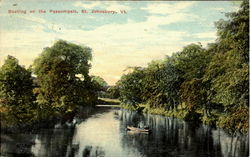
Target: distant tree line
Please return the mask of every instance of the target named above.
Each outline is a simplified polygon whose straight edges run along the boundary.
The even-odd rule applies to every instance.
[[[110,91],[125,104],[130,107],[137,108],[142,104],[146,105],[145,111],[152,113],[159,113],[183,118],[189,120],[200,120],[207,124],[214,124],[232,131],[238,130],[243,131],[248,131],[248,124],[249,112],[248,108],[249,102],[249,2],[245,1],[241,5],[240,9],[236,12],[226,14],[229,20],[220,20],[215,23],[217,30],[217,38],[215,42],[210,44],[205,48],[200,44],[191,44],[184,47],[182,51],[174,53],[172,56],[167,56],[164,59],[150,62],[147,67],[137,67],[129,68],[130,72],[122,77]]]
[[[44,48],[43,52],[34,61],[33,65],[27,69],[20,65],[15,57],[11,56],[8,56],[4,63],[0,68],[0,101],[1,125],[10,125],[28,123],[37,120],[46,120],[56,118],[72,118],[78,110],[80,106],[85,106],[87,105],[92,106],[96,104],[98,97],[98,91],[101,90],[107,84],[102,78],[95,76],[90,76],[89,73],[91,66],[89,62],[92,58],[91,49],[85,46],[81,46],[61,40],[59,40],[51,47]]]

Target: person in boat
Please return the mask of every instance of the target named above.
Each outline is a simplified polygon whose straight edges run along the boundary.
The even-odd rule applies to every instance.
[[[137,128],[142,129],[149,129],[149,126],[145,125],[141,126],[143,125],[139,124],[138,123]]]

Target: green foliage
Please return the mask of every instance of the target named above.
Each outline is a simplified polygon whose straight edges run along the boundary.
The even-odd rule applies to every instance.
[[[134,105],[142,102],[143,101],[141,95],[142,97],[142,90],[141,90],[143,86],[142,82],[145,75],[144,73],[144,69],[140,67],[135,67],[130,69],[133,71],[127,74],[128,75],[123,75],[119,81],[117,83],[120,93],[120,100],[125,104],[129,104]]]
[[[120,97],[120,93],[119,88],[116,84],[115,86],[112,86],[107,89],[107,92],[110,98],[117,99]]]
[[[203,117],[201,119],[204,124],[209,125],[216,126],[216,121],[218,121],[218,116],[217,115],[213,115],[207,116],[208,115],[203,115]]]
[[[147,113],[161,115],[170,117],[174,117],[182,119],[184,119],[188,116],[189,112],[187,110],[183,109],[177,107],[177,109],[167,109],[158,107],[154,108],[150,107],[147,105],[144,109],[143,111]]]
[[[246,132],[249,131],[249,109],[248,107],[240,108],[235,107],[235,108],[230,109],[230,111],[219,118],[218,123],[217,125],[228,130],[232,133],[234,133],[236,131]]]
[[[125,104],[121,104],[121,106],[122,108],[134,111],[137,111],[139,108],[139,104],[137,105]]]
[[[249,2],[247,1],[243,1],[240,8],[237,12],[228,13],[225,15],[229,18],[227,21],[223,20],[221,20],[215,23],[217,27],[218,31],[217,33],[219,37],[217,40],[219,44],[218,45],[218,50],[221,52],[227,52],[231,50],[235,50],[235,53],[240,55],[240,58],[241,56],[243,62],[248,63],[249,61]]]
[[[34,117],[34,113],[35,105],[33,102],[34,100],[34,96],[32,92],[33,87],[33,83],[30,69],[26,69],[18,64],[18,60],[12,56],[8,56],[4,63],[0,69],[0,106],[2,106],[6,108],[9,112],[8,111],[9,116],[12,116],[12,120],[17,122],[17,121],[21,123],[30,121]]]
[[[218,36],[217,43],[210,47],[209,51],[213,51],[215,55],[213,57],[207,69],[203,80],[210,83],[213,94],[211,95],[213,103],[221,103],[227,108],[235,106],[248,106],[249,102],[249,62],[248,58],[249,54],[249,3],[245,1],[241,4],[241,9],[237,12],[227,14],[230,20],[221,20],[216,23],[218,30]]]
[[[160,72],[163,67],[163,66],[162,62],[158,61],[152,61],[148,66],[147,68],[144,68],[144,73],[145,75],[143,79],[142,80],[142,90],[141,88],[142,97],[143,101],[147,103],[150,107],[154,107],[165,104],[164,103],[166,98],[164,89],[166,89],[162,86],[160,86],[161,77],[159,76],[163,73]]]
[[[92,76],[92,81],[95,81],[98,85],[99,86],[101,87],[99,88],[104,88],[108,86],[107,82],[102,78],[99,76]]]
[[[90,67],[89,61],[91,58],[91,49],[87,47],[81,46],[76,45],[62,40],[59,40],[51,47],[45,49],[42,53],[34,62],[33,67],[34,73],[37,77],[39,87],[34,90],[37,95],[37,102],[39,105],[42,112],[46,111],[46,114],[51,115],[56,114],[61,115],[74,112],[76,111],[78,105],[92,105],[97,98],[95,89],[96,89],[95,85],[88,74]],[[43,119],[46,115],[41,115]]]
[[[99,76],[91,76],[92,88],[93,91],[97,91],[95,92],[98,97],[107,97],[107,92],[106,92],[108,85],[104,79]]]
[[[184,101],[187,106],[187,108],[190,112],[194,112],[199,108],[204,107],[201,105],[206,104],[207,100],[206,99],[206,91],[203,89],[204,87],[201,79],[193,79],[190,81],[186,81],[182,84],[181,89],[181,93],[182,93],[181,97],[183,101]]]
[[[198,44],[191,44],[187,46],[180,52],[176,54],[178,55],[177,62],[177,68],[181,71],[182,71],[184,75],[183,76],[185,80],[190,80],[194,78],[200,78],[204,75],[206,67],[209,62],[211,57],[208,51],[205,50],[207,49],[202,48],[202,45]]]
[[[167,109],[171,109],[176,107],[180,102],[179,95],[179,89],[182,82],[182,79],[180,71],[176,68],[176,60],[175,56],[171,56],[173,57],[168,57],[164,60],[150,63],[146,69],[145,67],[145,71],[146,75],[143,83],[144,91],[143,95],[144,99],[144,100],[149,106],[154,108],[157,107],[162,107]]]

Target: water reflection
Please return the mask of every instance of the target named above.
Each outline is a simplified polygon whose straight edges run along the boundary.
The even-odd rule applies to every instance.
[[[72,140],[74,132],[72,129],[54,129],[51,133],[51,130],[45,130],[43,134],[40,134],[36,135],[35,140],[36,145],[32,146],[31,149],[31,150],[35,156],[58,156],[66,156],[66,155],[68,151],[64,151],[67,150],[71,150],[72,146]],[[54,151],[56,150],[62,150],[60,151]]]
[[[136,148],[140,152],[141,156],[146,156],[150,157],[155,156],[159,157],[164,156],[179,156],[192,157],[199,156],[210,157],[208,156],[217,157],[247,157],[249,152],[248,149],[249,143],[247,135],[243,136],[244,135],[230,136],[223,131],[219,129],[215,130],[208,126],[191,123],[184,122],[184,121],[172,118],[160,116],[139,114],[131,111],[122,110],[118,112],[121,122],[121,126],[124,127],[128,125],[136,126],[143,125],[149,126],[152,130],[152,133],[149,135],[137,134],[135,133],[122,136],[122,144],[125,149],[131,149]]]
[[[14,156],[26,156],[49,157],[164,157],[238,157],[247,157],[249,152],[248,149],[249,143],[247,135],[241,135],[229,136],[224,131],[219,129],[215,130],[205,125],[200,125],[192,123],[188,123],[177,119],[153,115],[140,114],[132,111],[107,108],[102,107],[90,114],[82,113],[76,119],[77,123],[74,128],[60,127],[48,128],[44,128],[34,133],[18,133],[14,134],[6,133],[1,133],[1,156],[11,157]],[[152,129],[152,133],[141,133],[130,131],[126,131],[126,126],[148,126]]]

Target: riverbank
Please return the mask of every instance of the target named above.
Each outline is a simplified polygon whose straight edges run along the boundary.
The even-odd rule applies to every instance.
[[[90,115],[98,111],[97,107],[93,106],[80,106],[78,110],[74,115],[61,117],[63,116],[51,116],[50,118],[42,119],[33,119],[29,121],[25,122],[21,122],[14,118],[12,114],[8,114],[8,110],[3,110],[3,108],[2,107],[0,111],[1,121],[1,132],[13,133],[18,132],[29,132],[31,133],[36,132],[43,128],[54,128],[57,123],[59,127],[64,128],[69,128],[80,122],[79,119],[84,119],[88,117]],[[77,119],[77,121],[72,122],[74,121],[72,120]]]
[[[96,111],[96,106],[88,105],[84,106],[78,106],[76,110],[73,112],[62,115],[54,115],[46,116],[45,118],[41,118],[41,116],[39,116],[43,111],[38,110],[34,108],[33,110],[27,110],[26,113],[12,113],[11,107],[7,108],[9,107],[0,106],[0,115],[1,119],[0,123],[1,127],[1,131],[14,132],[17,130],[29,131],[36,130],[43,127],[54,127],[55,124],[60,122],[63,126],[66,122],[72,122],[73,118],[79,116],[88,115],[94,111],[95,109]],[[98,98],[96,105],[102,105],[106,106],[110,105],[118,107],[120,107],[120,101],[117,99],[102,98]]]
[[[204,115],[202,110],[198,110],[192,113],[188,111],[185,107],[186,106],[180,105],[179,104],[177,108],[171,110],[167,110],[163,108],[151,108],[149,107],[145,104],[131,105],[125,104],[121,104],[121,108],[122,108],[130,110],[137,111],[149,114],[166,116],[167,117],[172,117],[185,120],[186,121],[193,121],[205,124],[210,126],[224,129],[231,134],[233,134],[236,132],[245,133],[249,132],[249,125],[248,112],[247,108],[244,108],[232,110],[228,113],[221,113],[215,110],[211,111],[209,115]]]
[[[185,120],[186,121],[191,121],[205,124],[210,126],[224,129],[231,134],[234,134],[235,132],[239,132],[244,134],[248,132],[249,132],[249,128],[248,109],[246,108],[232,108],[230,111],[224,112],[215,109],[208,112],[198,109],[193,112],[189,112],[185,104],[177,105],[177,107],[173,109],[169,110],[167,110],[163,108],[151,108],[146,104],[138,104],[134,105],[124,104],[120,101],[118,99],[100,98],[99,97],[99,102],[100,102],[105,105],[113,105],[117,107],[121,107],[121,108],[144,113],[156,115],[160,115],[168,117],[172,117]]]

